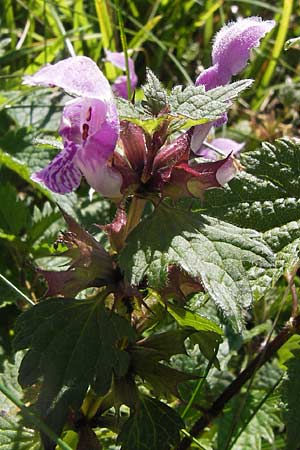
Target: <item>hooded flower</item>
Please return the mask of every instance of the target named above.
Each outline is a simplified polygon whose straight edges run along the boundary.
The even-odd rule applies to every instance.
[[[119,134],[119,122],[112,92],[109,83],[95,63],[89,58],[82,56],[76,56],[64,60],[52,65],[47,65],[33,75],[24,77],[24,84],[35,86],[39,85],[43,86],[58,87],[78,97],[72,100],[65,105],[59,130],[63,140],[64,148],[52,161],[48,166],[32,176],[35,181],[42,182],[51,190],[57,193],[64,194],[70,192],[79,186],[82,174],[93,188],[105,196],[115,198],[120,196],[120,190],[122,182],[122,177],[110,164]]]
[[[213,65],[200,74],[196,81],[196,86],[203,85],[208,90],[227,84],[231,81],[232,76],[236,75],[245,68],[250,57],[251,50],[259,45],[260,40],[275,26],[275,22],[270,20],[264,21],[259,17],[248,17],[250,18],[241,19],[224,26],[217,34],[214,41],[212,52],[212,61]],[[207,122],[207,124],[196,126],[192,137],[191,146],[192,150],[197,154],[205,138],[209,132],[213,124]],[[214,125],[218,126],[227,121],[226,114]]]
[[[106,49],[106,60],[110,62],[115,66],[119,68],[124,71],[126,71],[126,63],[125,56],[123,52],[112,52]],[[127,75],[120,75],[115,81],[113,85],[113,89],[117,96],[127,99],[128,98],[127,85]],[[134,91],[138,81],[137,74],[136,76],[134,65],[134,61],[130,58],[128,58],[129,72],[130,83],[131,87],[131,91]]]

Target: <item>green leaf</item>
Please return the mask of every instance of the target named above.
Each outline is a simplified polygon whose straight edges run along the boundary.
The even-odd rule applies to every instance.
[[[168,360],[173,355],[182,353],[185,354],[186,352],[184,344],[185,339],[194,331],[183,329],[178,329],[176,330],[171,330],[161,333],[154,334],[138,342],[138,347],[145,349],[149,349],[151,352],[151,357],[158,361],[163,360]]]
[[[16,91],[9,92],[11,99],[10,103],[5,105],[5,110],[14,121],[19,128],[26,127],[31,127],[37,130],[45,129],[48,131],[57,131],[60,122],[61,112],[65,102],[70,99],[70,97],[59,92],[55,92],[52,90],[43,88],[43,90],[39,90],[38,95],[36,90],[29,89],[27,90],[17,91],[18,97],[14,98]]]
[[[206,92],[204,87],[191,85],[184,88],[181,86],[175,86],[169,97],[160,82],[151,71],[148,71],[147,83],[144,88],[144,92],[146,99],[141,105],[135,105],[124,99],[118,99],[118,109],[121,119],[130,121],[141,127],[150,134],[156,130],[163,121],[173,122],[169,132],[177,131],[184,128],[188,128],[195,125],[218,119],[230,106],[230,101],[237,97],[240,93],[252,84],[252,80],[244,80],[233,83],[229,85],[216,88]],[[160,111],[165,111],[158,116],[157,116]]]
[[[25,428],[23,424],[19,423],[16,419],[16,417],[9,417],[4,413],[1,412],[0,417],[0,446],[1,450],[42,450],[42,445],[41,445],[39,437],[37,433],[30,429]]]
[[[37,241],[43,236],[45,232],[49,232],[49,228],[56,222],[58,222],[61,217],[61,215],[57,208],[53,209],[48,201],[43,205],[43,209],[41,210],[35,205],[33,215],[32,221],[33,221],[32,225],[28,231],[28,237],[31,243],[33,244]],[[56,237],[60,228],[55,228]],[[52,239],[53,244],[54,239]]]
[[[184,423],[178,414],[172,409],[165,404],[155,399],[144,396],[140,400],[140,404],[134,413],[124,425],[118,437],[118,441],[122,443],[121,450],[167,450],[173,447],[179,440],[179,430],[184,427]]]
[[[0,186],[0,201],[1,205],[0,216],[0,229],[7,233],[11,233],[13,235],[18,235],[22,234],[30,227],[31,219],[30,212],[25,202],[20,200],[17,195],[17,190],[11,184],[7,183]]]
[[[193,375],[181,372],[171,367],[159,363],[160,360],[168,361],[171,356],[178,354],[186,354],[184,342],[187,337],[194,333],[194,330],[180,329],[175,330],[171,330],[162,333],[154,334],[142,340],[138,341],[136,345],[130,348],[131,363],[132,370],[148,383],[152,386],[152,390],[158,395],[165,395],[172,394],[178,397],[178,393],[177,388],[179,384],[196,377]]]
[[[261,450],[262,446],[262,442],[266,441],[272,444],[275,440],[275,435],[276,429],[282,425],[279,416],[279,397],[275,394],[271,395],[265,402],[261,403],[266,394],[264,390],[257,390],[253,389],[250,394],[242,394],[233,399],[227,406],[221,419],[218,420],[218,449],[229,448],[233,450]]]
[[[130,342],[134,340],[134,332],[127,321],[103,306],[103,299],[93,300],[80,300],[56,298],[41,302],[22,314],[18,319],[16,325],[14,344],[16,349],[29,349],[22,362],[19,374],[19,382],[24,387],[36,383],[41,376],[43,380],[40,395],[37,403],[37,407],[44,421],[56,432],[60,434],[68,412],[68,407],[79,408],[89,384],[98,395],[104,395],[110,387],[113,373],[121,377],[127,372],[129,361],[129,354],[121,349],[121,344],[124,339]]]
[[[205,199],[205,205],[209,214],[225,219],[239,226],[253,228],[264,232],[274,228],[282,226],[292,221],[299,220],[300,216],[299,184],[300,180],[300,143],[286,139],[277,140],[275,145],[264,143],[261,149],[242,155],[241,162],[246,171],[240,173],[235,179],[230,182],[230,186],[223,190],[217,190],[207,191]]]
[[[299,142],[286,139],[277,140],[275,145],[265,143],[259,150],[245,154],[240,160],[247,170],[230,182],[230,186],[222,190],[214,190],[206,192],[206,203],[207,213],[216,217],[221,217],[234,224],[243,227],[251,227],[264,233],[263,237],[276,255],[276,265],[270,270],[252,269],[249,275],[253,282],[256,298],[260,297],[267,289],[271,287],[286,270],[290,270],[299,260],[300,238],[300,202],[299,195],[300,173],[300,146]]]
[[[146,84],[142,87],[146,100],[142,103],[145,110],[150,114],[156,116],[162,110],[167,107],[168,103],[167,93],[159,80],[149,68],[147,68],[146,73]]]
[[[236,330],[241,330],[243,321],[242,316],[243,308],[248,308],[252,301],[252,295],[246,273],[245,267],[253,265],[260,267],[270,267],[273,262],[273,254],[261,239],[259,234],[255,231],[242,229],[221,221],[203,216],[196,212],[187,212],[161,204],[152,215],[139,224],[128,237],[127,244],[120,256],[120,265],[130,283],[137,286],[146,275],[150,287],[161,289],[167,284],[168,266],[174,264],[180,267],[191,276],[202,281],[203,285],[217,305],[231,321]]]
[[[167,308],[169,312],[179,325],[185,327],[191,327],[198,331],[208,331],[213,332],[221,336],[224,333],[220,327],[210,320],[200,316],[199,314],[195,313],[184,308],[180,307],[170,304],[168,304]]]
[[[168,119],[168,115],[163,115],[156,117],[151,114],[140,105],[134,105],[127,100],[122,98],[118,98],[117,103],[119,116],[121,120],[126,120],[135,124],[139,126],[149,133],[153,133],[160,125],[164,120]]]
[[[297,450],[300,445],[300,379],[299,375],[300,371],[300,350],[294,350],[294,358],[289,359],[286,363],[288,368],[287,375],[282,384],[281,388],[282,400],[285,404],[283,411],[283,419],[287,428],[287,448],[290,450]]]
[[[171,110],[171,114],[179,118],[186,118],[190,121],[184,125],[186,126],[190,126],[209,121],[215,120],[221,116],[230,106],[230,101],[237,97],[241,92],[251,86],[253,80],[243,80],[231,84],[213,89],[206,92],[204,86],[195,86],[191,85],[184,88],[181,86],[175,86],[172,91],[169,100]]]

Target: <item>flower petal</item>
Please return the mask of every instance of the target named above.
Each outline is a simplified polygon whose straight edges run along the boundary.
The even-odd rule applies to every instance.
[[[81,178],[81,173],[77,166],[74,163],[74,158],[79,147],[74,142],[65,141],[65,147],[52,161],[48,166],[40,171],[33,174],[31,178],[36,182],[43,183],[51,190],[56,193],[63,194],[70,192],[79,186]]]
[[[235,156],[239,156],[238,155],[240,151],[245,145],[245,143],[239,143],[231,139],[225,138],[217,138],[208,143],[213,147],[214,147],[221,153],[225,156],[229,155],[230,153]],[[196,155],[198,155],[211,160],[215,160],[218,159],[218,152],[209,147],[204,143]]]
[[[230,180],[234,178],[237,173],[239,169],[239,165],[238,165],[236,160],[230,156],[226,159],[228,160],[222,160],[225,162],[221,166],[217,171],[216,174],[216,179],[218,183],[222,186],[223,186],[230,181]]]
[[[275,21],[271,20],[263,21],[261,17],[248,17],[250,18],[241,19],[236,22],[232,22],[225,26],[217,33],[213,47],[212,54],[212,58],[213,64],[218,64],[223,67],[228,69],[232,75],[235,75],[244,69],[250,56],[251,49],[258,46],[261,38],[275,26]]]
[[[123,98],[128,99],[127,79],[126,75],[121,75],[114,82],[112,87],[115,94],[119,97]],[[131,90],[135,90],[133,86],[131,82]]]
[[[213,123],[212,122],[208,122],[203,124],[195,126],[193,129],[191,141],[191,150],[196,154],[198,154],[198,152],[202,145],[205,139],[209,133],[213,125]]]
[[[110,62],[117,67],[126,72],[126,63],[125,56],[123,52],[112,52],[106,49],[106,60]],[[120,75],[115,81],[113,85],[113,89],[116,94],[120,97],[128,99],[127,84],[127,79],[126,75]],[[135,74],[134,62],[132,58],[128,58],[129,72],[130,83],[132,92],[134,90],[137,84],[138,80],[136,73]]]
[[[82,97],[96,98],[105,101],[112,101],[112,94],[110,86],[107,80],[96,64],[90,58],[83,56],[76,56],[74,57],[68,58],[52,65],[50,64],[45,66],[33,75],[28,75],[23,78],[23,84],[34,86],[40,85],[42,86],[59,87],[71,94]]]
[[[119,197],[122,183],[122,178],[118,171],[110,166],[108,162],[114,151],[119,135],[119,123],[115,103],[107,104],[106,114],[103,122],[103,103],[96,100],[90,100],[89,116],[91,127],[91,136],[89,133],[90,129],[87,129],[86,134],[83,134],[83,142],[81,146],[78,150],[74,161],[79,168],[89,184],[98,192],[107,197]],[[83,104],[83,110],[87,105]],[[85,133],[85,128],[82,132]]]
[[[80,168],[88,183],[91,186],[98,192],[102,194],[103,196],[111,198],[121,198],[122,175],[114,168],[110,166],[107,160],[99,158],[96,160],[91,159],[88,161],[83,162],[82,158],[76,158],[76,165]]]
[[[271,20],[264,21],[259,17],[248,17],[250,18],[241,19],[236,22],[232,22],[222,28],[216,35],[212,52],[212,59],[213,65],[202,73],[196,80],[196,85],[203,84],[207,90],[211,89],[217,86],[224,85],[230,82],[232,76],[237,74],[244,69],[250,57],[250,53],[253,48],[258,46],[261,38],[275,26],[275,22]]]
[[[206,91],[216,88],[217,86],[221,86],[227,84],[231,78],[231,74],[225,66],[220,68],[219,64],[215,64],[202,72],[196,80],[195,85],[197,86],[201,85],[205,86]]]

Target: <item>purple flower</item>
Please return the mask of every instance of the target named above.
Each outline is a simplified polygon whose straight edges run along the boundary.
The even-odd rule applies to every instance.
[[[207,159],[213,160],[217,160],[220,154],[225,157],[231,154],[234,156],[238,156],[241,150],[245,145],[245,143],[239,143],[231,139],[225,138],[215,138],[211,142],[203,144],[197,154]]]
[[[124,71],[126,71],[126,65],[125,56],[123,52],[112,52],[106,49],[106,60],[110,62],[115,66],[119,68]],[[127,75],[120,75],[115,81],[113,85],[113,89],[116,94],[120,97],[128,99],[127,84]],[[132,59],[128,57],[129,73],[130,82],[131,88],[132,93],[137,85],[138,80],[137,76],[135,72],[134,63]]]
[[[111,167],[110,163],[119,135],[119,122],[116,108],[111,88],[107,80],[97,66],[90,58],[78,56],[66,59],[55,64],[45,66],[34,75],[24,77],[24,84],[35,86],[38,85],[54,87],[59,87],[71,94],[79,96],[65,105],[59,130],[60,134],[63,138],[64,148],[52,161],[48,166],[32,176],[35,181],[42,182],[51,190],[57,193],[64,194],[70,192],[79,186],[82,174],[93,188],[105,196],[115,198],[120,196],[120,190],[122,182],[122,178],[118,171]]]
[[[231,81],[233,75],[236,75],[245,68],[250,57],[251,50],[259,45],[260,39],[275,26],[275,22],[270,20],[264,21],[259,17],[248,17],[250,18],[241,19],[224,26],[217,34],[214,41],[212,52],[212,61],[213,65],[200,74],[196,81],[196,86],[201,85],[205,86],[206,90],[209,90],[219,86],[225,85]],[[214,125],[210,123],[195,127],[191,143],[192,150],[197,154],[212,125]],[[216,126],[226,122],[226,116],[224,116]]]

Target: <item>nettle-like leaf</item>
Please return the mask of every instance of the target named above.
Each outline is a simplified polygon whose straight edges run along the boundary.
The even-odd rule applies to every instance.
[[[151,114],[140,105],[134,105],[127,100],[122,98],[117,98],[117,104],[119,116],[121,120],[126,120],[135,124],[139,126],[144,129],[148,133],[153,133],[160,125],[164,121],[168,119],[167,115],[154,116]]]
[[[268,288],[272,286],[285,270],[292,268],[299,259],[300,243],[300,199],[299,195],[300,177],[300,142],[287,139],[280,139],[273,145],[266,143],[259,150],[242,155],[241,161],[247,170],[241,173],[223,190],[217,190],[206,192],[205,205],[209,214],[218,217],[223,218],[236,225],[243,227],[250,227],[262,232],[264,239],[276,254],[276,263],[273,269],[267,271],[263,270],[252,269],[249,275],[254,281],[254,286],[256,297],[260,297]]]
[[[89,384],[98,395],[104,395],[110,387],[113,373],[119,376],[124,376],[127,372],[129,361],[129,354],[120,348],[124,348],[124,339],[129,342],[134,340],[135,334],[128,321],[103,306],[103,299],[93,300],[82,300],[54,298],[38,304],[21,315],[17,320],[14,344],[16,349],[29,349],[24,358],[20,367],[19,380],[22,387],[30,386],[42,378],[42,384],[37,406],[38,410],[45,421],[53,430],[60,434],[70,407],[79,409]],[[43,437],[47,448],[52,448],[47,438]]]
[[[142,87],[146,100],[142,103],[144,108],[149,114],[156,115],[162,111],[162,110],[168,106],[168,102],[167,91],[163,87],[159,80],[149,68],[147,68],[146,73],[146,84]]]
[[[204,86],[196,86],[192,85],[185,88],[181,86],[177,86],[173,88],[168,100],[170,105],[171,115],[178,119],[185,119],[184,126],[185,127],[196,125],[205,122],[215,120],[221,116],[231,105],[230,101],[236,98],[241,92],[250,87],[253,81],[248,79],[239,81],[207,91],[206,92]]]
[[[283,381],[281,388],[282,399],[285,405],[283,409],[283,419],[287,428],[287,449],[292,450],[297,450],[300,445],[300,379],[299,375],[300,371],[300,350],[293,350],[294,357],[289,359],[286,363],[288,368],[286,377]]]
[[[242,229],[218,220],[204,216],[197,212],[188,212],[161,204],[152,215],[139,224],[127,239],[127,244],[120,256],[120,265],[130,283],[136,286],[147,276],[149,286],[158,290],[162,289],[168,283],[168,265],[174,264],[180,267],[191,276],[202,281],[203,285],[217,305],[231,322],[236,330],[241,330],[243,321],[243,309],[250,307],[252,300],[252,295],[246,271],[249,266],[270,267],[273,262],[273,254],[260,237],[259,233],[252,230]]]
[[[239,395],[228,403],[225,413],[218,421],[218,449],[229,448],[233,450],[261,450],[263,441],[273,445],[275,440],[275,430],[282,425],[279,415],[279,397],[275,394],[271,395],[265,402],[261,403],[266,395],[265,390],[252,390],[251,394],[247,393]]]
[[[120,118],[134,123],[145,129],[147,132],[151,133],[157,129],[164,120],[173,125],[169,132],[179,131],[184,128],[188,128],[203,123],[216,120],[231,106],[231,101],[252,84],[252,80],[243,80],[224,86],[213,89],[206,92],[204,87],[191,85],[184,88],[183,86],[175,86],[172,90],[169,96],[153,73],[149,70],[146,84],[144,88],[145,99],[141,105],[135,105],[124,99],[118,99],[118,109]]]
[[[121,432],[118,437],[118,441],[122,443],[121,450],[141,450],[142,448],[146,450],[167,450],[173,447],[179,440],[179,430],[184,427],[184,423],[180,417],[175,411],[165,404],[155,399],[141,395],[139,406],[134,413],[123,426]]]
[[[48,285],[48,289],[47,296],[53,296],[62,295],[66,297],[75,296],[81,291],[89,287],[99,287],[112,284],[116,281],[116,273],[111,256],[96,239],[83,228],[69,215],[63,212],[64,218],[68,226],[68,232],[64,232],[59,240],[69,249],[61,254],[71,259],[71,266],[66,270],[56,271],[48,270],[39,270],[46,280]]]
[[[38,434],[29,428],[25,428],[23,424],[18,422],[15,417],[8,417],[6,414],[1,412],[0,417],[0,446],[1,450],[42,450],[42,446]]]
[[[10,234],[17,235],[22,235],[31,224],[31,218],[29,209],[25,202],[18,198],[18,194],[16,188],[12,185],[8,183],[0,185],[0,200],[1,204],[0,217],[0,229]]]
[[[151,386],[152,391],[159,395],[166,395],[171,394],[177,397],[179,396],[177,388],[179,384],[188,380],[198,378],[192,374],[185,373],[161,363],[160,361],[168,361],[171,356],[178,354],[186,354],[186,350],[184,344],[184,340],[189,336],[194,333],[194,329],[178,329],[152,335],[150,337],[143,339],[130,348],[131,362],[131,367],[133,372],[138,375]]]

